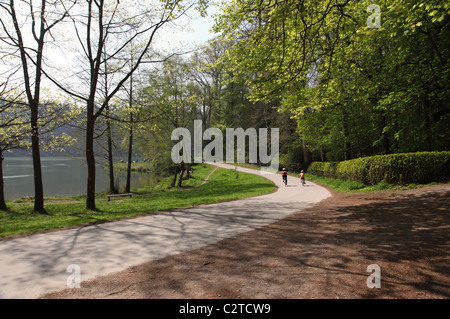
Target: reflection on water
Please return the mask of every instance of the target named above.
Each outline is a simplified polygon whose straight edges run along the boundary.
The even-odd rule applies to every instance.
[[[16,175],[14,176],[4,176],[4,179],[8,179],[17,178],[29,177],[33,175]]]
[[[63,157],[43,157],[41,160],[43,178],[44,194],[47,197],[60,197],[84,195],[86,191],[87,177],[87,166],[80,160]],[[32,159],[27,157],[5,157],[3,164],[5,199],[10,200],[28,196],[34,196],[33,170]],[[131,184],[133,189],[156,184],[156,178],[149,174],[132,174]],[[96,191],[99,192],[107,191],[109,186],[108,172],[97,164],[96,177]],[[126,174],[123,172],[115,175],[116,181],[122,189],[125,185],[126,179]]]

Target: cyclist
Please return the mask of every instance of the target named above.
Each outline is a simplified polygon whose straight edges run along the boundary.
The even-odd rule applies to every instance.
[[[287,172],[285,168],[283,168],[282,173],[282,179],[286,187],[287,183]]]
[[[300,177],[302,185],[306,184],[305,183],[305,174],[303,170],[301,170],[300,175]]]

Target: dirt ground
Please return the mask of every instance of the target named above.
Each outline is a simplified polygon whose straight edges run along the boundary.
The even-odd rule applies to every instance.
[[[402,191],[396,190],[368,193],[346,194],[332,192],[333,196],[306,210],[294,214],[276,223],[195,250],[139,265],[122,271],[81,283],[81,289],[70,289],[45,295],[41,298],[115,298],[128,299],[132,298],[173,299],[183,298],[196,299],[234,299],[239,298],[260,299],[359,299],[384,298],[417,299],[446,299],[450,297],[449,241],[450,227],[450,184],[428,186],[418,189]],[[379,265],[381,288],[368,288],[367,281],[372,272],[367,271],[368,265]]]

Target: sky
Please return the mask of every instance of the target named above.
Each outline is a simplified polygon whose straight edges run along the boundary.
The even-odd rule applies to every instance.
[[[175,47],[193,47],[202,44],[211,39],[215,36],[211,29],[214,24],[214,17],[211,15],[219,13],[219,8],[215,5],[211,5],[208,9],[208,17],[201,17],[196,11],[192,11],[189,13],[179,21],[177,23],[181,28],[173,28],[170,30],[166,28],[159,34],[159,38],[157,43],[161,43],[166,48],[171,50]],[[190,30],[180,30],[183,26]]]

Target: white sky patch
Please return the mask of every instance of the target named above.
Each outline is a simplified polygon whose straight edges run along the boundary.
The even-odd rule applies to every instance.
[[[215,35],[211,30],[214,24],[214,19],[212,15],[218,12],[217,6],[211,6],[208,10],[208,16],[202,18],[197,11],[192,10],[174,23],[175,24],[164,28],[159,32],[157,42],[156,40],[154,48],[162,48],[166,51],[177,51],[181,50],[192,49],[199,45],[203,44],[214,37]]]

